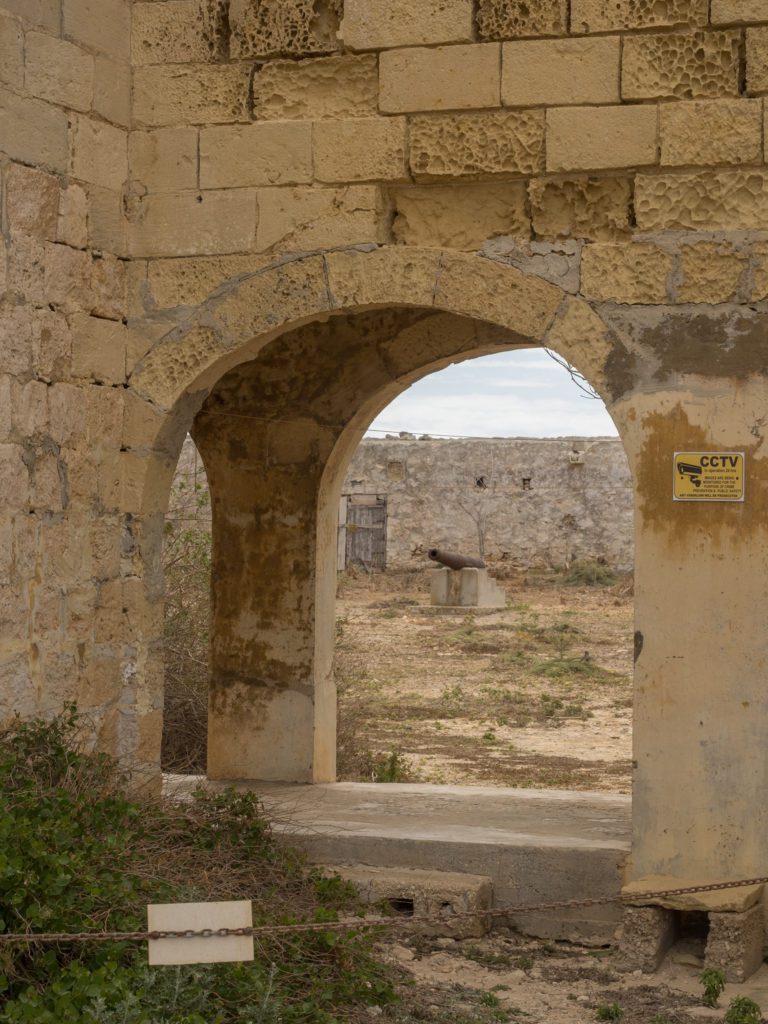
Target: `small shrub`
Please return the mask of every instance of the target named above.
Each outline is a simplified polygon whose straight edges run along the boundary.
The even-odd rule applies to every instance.
[[[573,563],[564,575],[563,582],[570,586],[610,586],[616,583],[618,578],[616,572],[609,567],[602,559],[585,559]]]
[[[358,910],[346,883],[308,869],[300,855],[277,840],[254,793],[198,792],[189,803],[137,802],[125,796],[125,780],[109,757],[84,751],[80,743],[81,723],[73,706],[52,722],[16,723],[0,734],[0,931],[142,931],[146,926],[146,903],[252,899],[255,923],[334,922],[340,909]],[[370,935],[325,931],[260,938],[255,962],[148,970],[145,949],[134,943],[17,944],[0,946],[0,1018],[4,1024],[257,1024],[336,1024],[362,1005],[389,1003],[394,995],[387,975],[374,958]]]
[[[737,997],[732,1000],[727,1009],[723,1020],[725,1024],[761,1024],[762,1018],[761,1010],[759,1005],[748,997]]]
[[[718,1006],[719,997],[722,993],[725,987],[726,981],[724,973],[720,970],[715,968],[705,968],[700,975],[700,981],[704,988],[703,1004],[706,1006],[714,1008]]]
[[[610,1005],[598,1008],[595,1015],[596,1021],[620,1021],[624,1015],[624,1011],[616,1002]]]

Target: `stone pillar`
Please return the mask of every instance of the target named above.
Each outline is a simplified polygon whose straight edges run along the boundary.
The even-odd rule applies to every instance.
[[[632,879],[661,875],[711,881],[764,875],[768,861],[768,807],[765,800],[767,769],[761,753],[768,745],[766,582],[768,578],[768,461],[763,455],[762,421],[756,411],[768,406],[768,389],[761,378],[751,378],[737,395],[730,381],[706,381],[635,398],[629,437],[637,497],[634,746]],[[745,452],[747,496],[743,502],[682,502],[673,500],[673,456],[675,452]]]
[[[335,694],[332,685],[315,686],[315,612],[317,493],[324,459],[323,430],[310,420],[272,422],[203,413],[196,422],[194,438],[204,460],[211,491],[213,530],[211,670],[208,740],[208,774],[212,779],[311,782],[331,781],[335,776]],[[319,715],[323,723],[322,736],[315,725]]]

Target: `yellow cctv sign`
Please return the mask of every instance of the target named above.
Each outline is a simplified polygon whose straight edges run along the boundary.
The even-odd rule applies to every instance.
[[[744,501],[744,452],[674,452],[674,471],[673,494],[674,500],[683,501]]]

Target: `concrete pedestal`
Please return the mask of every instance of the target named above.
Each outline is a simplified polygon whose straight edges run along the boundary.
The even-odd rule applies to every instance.
[[[498,608],[506,607],[507,596],[505,590],[490,578],[486,569],[466,568],[456,571],[447,568],[433,569],[431,580],[431,605],[447,606]]]

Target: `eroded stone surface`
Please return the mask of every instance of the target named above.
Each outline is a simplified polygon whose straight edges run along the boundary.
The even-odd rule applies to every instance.
[[[479,37],[487,41],[565,34],[567,25],[567,9],[566,0],[538,0],[534,3],[524,0],[479,0],[476,17]]]
[[[629,36],[625,38],[622,67],[622,95],[624,99],[647,99],[665,97],[692,98],[701,97],[734,96],[738,95],[739,51],[740,37],[738,31],[712,31],[687,34],[678,33]]]
[[[543,170],[544,154],[544,117],[542,111],[506,112],[417,116],[410,121],[410,167],[416,180],[425,181],[447,178],[474,178],[505,174],[524,174]]]
[[[708,9],[708,0],[572,0],[571,24],[573,32],[597,32],[685,24],[702,25],[707,23]]]
[[[557,180],[535,179],[528,185],[534,233],[537,237],[545,239],[564,238],[582,238],[598,240],[609,240],[625,237],[630,231],[629,208],[631,197],[631,181],[625,178],[603,178],[576,177]]]
[[[635,304],[666,303],[668,289],[667,282],[673,266],[672,256],[650,243],[634,243],[630,245],[613,243],[597,243],[585,247],[582,256],[581,274],[583,295],[589,298]]]
[[[746,36],[747,42],[747,87],[750,93],[760,93],[768,91],[768,26],[747,30]]]
[[[235,59],[289,55],[299,56],[334,51],[338,46],[336,38],[343,10],[343,0],[230,0],[228,20],[230,35],[230,55]]]
[[[137,67],[134,72],[134,118],[139,126],[156,127],[170,125],[199,124],[213,124],[248,121],[248,97],[251,70],[249,66],[237,64],[218,66],[188,64],[180,65]]]
[[[277,120],[301,118],[318,119],[341,117],[367,117],[377,113],[378,95],[378,65],[375,55],[344,55],[300,61],[279,60],[267,63],[257,68],[253,82],[253,108],[255,118]]]
[[[523,182],[457,186],[418,187],[392,190],[396,214],[393,227],[395,239],[404,244],[471,250],[479,248],[486,240],[499,235],[510,235],[525,238],[529,237],[530,227],[525,204],[525,186]]]
[[[762,158],[762,111],[760,101],[743,99],[733,100],[719,100],[664,104],[660,106],[661,163],[669,165],[758,164]]]
[[[748,229],[764,227],[768,214],[768,178],[762,171],[724,171],[681,174],[664,174],[656,176],[638,175],[636,182],[635,204],[638,226],[643,230],[658,230],[678,228],[696,230]]]
[[[735,251],[726,244],[711,242],[699,242],[694,244],[682,246],[680,254],[682,280],[676,290],[677,301],[685,302],[714,303],[733,301],[736,297],[749,259],[746,255]]]

